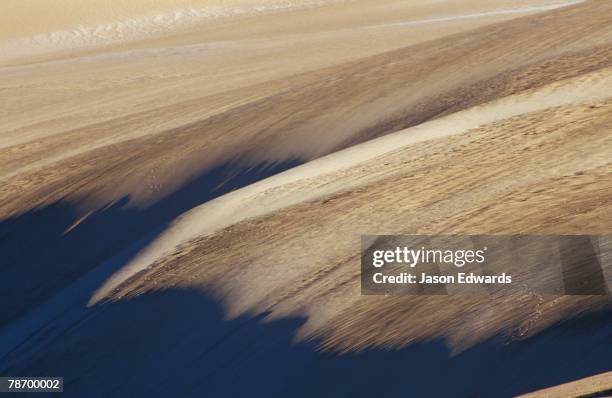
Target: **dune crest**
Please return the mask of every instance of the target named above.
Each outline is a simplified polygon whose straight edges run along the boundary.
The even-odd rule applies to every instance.
[[[537,91],[519,94],[463,111],[361,144],[310,162],[228,194],[191,210],[179,218],[153,242],[121,270],[110,278],[90,299],[89,305],[93,305],[103,299],[114,289],[127,279],[175,251],[182,245],[198,237],[208,235],[250,218],[258,217],[301,203],[335,195],[347,190],[357,189],[360,185],[373,183],[372,179],[363,177],[355,181],[343,181],[306,190],[298,187],[312,184],[309,182],[333,173],[340,174],[343,170],[358,168],[360,164],[411,147],[418,152],[417,144],[424,141],[440,139],[503,120],[518,116],[566,105],[604,101],[612,97],[609,89],[612,85],[612,67],[594,73],[547,86]]]

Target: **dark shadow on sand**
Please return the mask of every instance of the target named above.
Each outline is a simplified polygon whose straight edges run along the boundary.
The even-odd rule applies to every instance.
[[[147,245],[173,220],[182,213],[217,197],[301,164],[298,159],[277,163],[264,163],[254,166],[248,166],[238,161],[231,161],[207,171],[180,189],[145,208],[128,207],[129,197],[125,197],[118,201],[96,211],[75,227],[70,228],[82,215],[75,204],[67,202],[59,202],[43,208],[39,208],[11,219],[0,220],[0,331],[11,322],[107,260],[120,254],[112,266],[99,276],[100,284],[115,271],[123,266],[130,258]]]
[[[228,320],[220,303],[201,291],[175,289],[155,292],[86,309],[79,316],[58,327],[55,320],[0,360],[0,374],[19,376],[64,376],[66,397],[166,397],[170,396],[219,397],[316,397],[358,396],[373,397],[508,397],[612,370],[612,311],[559,324],[532,338],[508,343],[502,335],[486,341],[454,357],[443,340],[422,341],[400,349],[370,348],[360,352],[340,355],[320,352],[318,340],[294,342],[296,332],[306,321],[298,317],[269,321],[264,314],[247,315]],[[136,209],[127,206],[127,197],[94,213],[67,234],[68,229],[81,216],[72,203],[61,202],[0,222],[0,328],[113,257],[112,266],[96,275],[82,299],[89,297],[93,290],[144,247],[178,215],[204,202],[297,165],[298,160],[279,164],[242,168],[231,162],[208,171],[181,189],[149,207]]]
[[[226,319],[221,305],[201,291],[172,289],[160,291],[97,306],[88,310],[88,315],[55,337],[37,342],[37,353],[28,359],[9,358],[8,370],[0,370],[3,374],[25,376],[55,375],[65,377],[65,396],[76,397],[329,397],[507,397],[556,385],[610,370],[612,366],[612,312],[608,311],[561,323],[527,340],[509,342],[503,337],[492,338],[453,357],[443,340],[418,342],[401,349],[368,348],[364,351],[339,355],[318,350],[319,340],[294,342],[294,335],[306,319],[297,317],[270,321],[263,314]]]

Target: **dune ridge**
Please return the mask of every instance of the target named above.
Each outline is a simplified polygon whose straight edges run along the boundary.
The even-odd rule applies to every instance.
[[[319,178],[331,173],[357,167],[361,164],[417,143],[463,133],[480,126],[521,115],[570,104],[604,101],[612,96],[608,89],[612,84],[612,69],[606,69],[592,74],[554,84],[536,91],[519,94],[463,111],[361,144],[310,162],[231,193],[195,208],[183,215],[158,238],[119,272],[111,277],[91,298],[89,305],[97,303],[128,278],[145,269],[156,261],[170,254],[189,241],[198,237],[207,235],[249,218],[258,217],[299,203],[337,194],[329,185],[320,190],[311,188],[307,194],[294,188],[287,193],[282,192],[282,186],[297,185],[300,181]],[[354,182],[344,182],[335,186],[343,190],[358,189],[359,185],[372,181],[362,178]],[[204,224],[199,220],[208,220]]]

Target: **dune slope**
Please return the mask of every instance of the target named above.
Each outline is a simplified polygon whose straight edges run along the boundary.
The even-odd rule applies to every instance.
[[[14,98],[4,109],[0,137],[0,248],[4,254],[0,327],[0,372],[20,374],[64,373],[70,394],[133,394],[163,396],[179,391],[184,395],[312,395],[332,391],[335,395],[378,394],[382,385],[396,395],[406,391],[402,376],[409,374],[414,395],[464,395],[507,396],[530,392],[610,371],[611,303],[608,297],[542,297],[530,292],[518,297],[484,298],[434,296],[374,297],[359,295],[359,235],[367,234],[610,234],[612,183],[612,48],[611,3],[591,1],[559,7],[526,1],[520,6],[532,11],[492,13],[489,2],[466,2],[455,16],[485,14],[481,18],[444,18],[437,8],[387,2],[395,17],[381,11],[363,22],[340,3],[261,16],[252,36],[237,37],[231,23],[90,51],[0,67],[1,90]],[[427,23],[400,23],[396,17],[415,12]],[[319,26],[304,27],[319,13],[334,15]],[[373,3],[364,0],[352,5],[366,11]],[[449,383],[435,383],[441,373]]]

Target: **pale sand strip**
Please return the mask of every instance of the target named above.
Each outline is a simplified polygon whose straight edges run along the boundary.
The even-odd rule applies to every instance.
[[[612,390],[612,372],[607,372],[595,376],[589,377],[572,382],[553,387],[519,396],[519,398],[560,398],[580,396],[589,396],[589,394],[593,394],[593,396],[603,391],[608,391]],[[596,395],[599,397],[609,396],[607,395]]]

